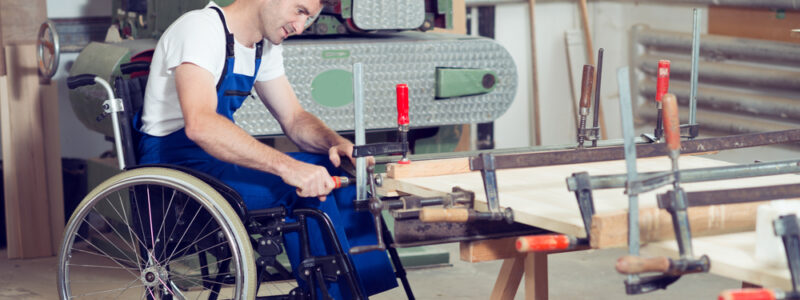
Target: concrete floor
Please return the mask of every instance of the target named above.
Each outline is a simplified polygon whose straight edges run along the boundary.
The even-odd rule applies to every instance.
[[[614,249],[610,250],[589,250],[569,253],[553,254],[548,256],[549,272],[549,299],[619,299],[623,298],[636,299],[715,299],[721,290],[741,287],[741,282],[709,274],[697,274],[685,276],[666,290],[638,296],[626,296],[624,291],[623,276],[614,271],[614,264],[617,258],[625,253],[625,249]],[[451,266],[413,270],[409,271],[408,276],[417,299],[488,299],[501,266],[501,261],[470,263],[460,261],[458,244],[431,246],[450,252]],[[57,299],[56,283],[57,261],[56,257],[24,260],[6,260],[6,253],[3,248],[0,252],[0,299]],[[721,152],[710,156],[722,160],[740,163],[751,163],[755,160],[770,161],[798,158],[798,151],[794,149],[774,147]],[[402,287],[371,297],[378,300],[394,299],[406,299]],[[515,299],[524,299],[523,291],[521,287]]]
[[[617,274],[613,268],[615,260],[625,253],[624,249],[592,250],[548,255],[549,278],[549,299],[620,299],[626,297],[623,284],[624,276]],[[407,273],[416,299],[488,299],[501,266],[501,261],[474,263],[461,262],[458,258],[458,243],[434,246],[451,252],[451,266],[411,270]],[[0,253],[0,299],[57,299],[56,280],[56,267],[57,261],[56,257],[24,260],[7,260],[4,249]],[[707,274],[685,276],[666,290],[638,296],[634,296],[629,299],[715,299],[721,290],[741,287],[741,282]],[[406,299],[403,288],[397,288],[372,297],[372,300]],[[515,299],[524,299],[524,292],[521,287]]]

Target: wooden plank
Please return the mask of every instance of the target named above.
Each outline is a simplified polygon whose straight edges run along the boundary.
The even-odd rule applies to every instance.
[[[40,25],[47,20],[46,0],[4,0],[0,2],[0,33],[4,42],[3,46],[23,44],[35,44]]]
[[[692,207],[688,209],[691,231],[693,237],[716,235],[727,233],[751,231],[755,229],[756,213],[758,205],[764,204],[764,202],[747,203],[698,207]],[[592,218],[592,235],[590,241],[592,248],[600,249],[604,248],[623,247],[627,246],[628,230],[628,217],[626,211],[597,214]],[[674,239],[674,231],[670,214],[666,210],[655,208],[640,209],[639,227],[641,232],[640,241],[644,243]]]
[[[47,195],[47,185],[42,118],[42,107],[35,51],[35,45],[6,46],[7,69],[8,73],[5,93],[0,101],[2,135],[6,212],[7,219],[8,253],[9,258],[30,258],[54,255],[54,249],[49,205]]]
[[[728,6],[709,6],[709,17],[708,30],[709,34],[723,35],[785,42],[800,43],[800,39],[793,38],[791,34],[791,30],[800,27],[800,10],[782,10],[778,11],[767,8],[735,7]]]
[[[505,259],[502,265],[495,284],[491,294],[490,299],[495,300],[500,300],[513,299],[516,294],[517,290],[525,269],[524,256],[518,255],[511,258]]]
[[[574,193],[567,191],[565,179],[573,173],[585,171],[592,175],[604,175],[625,173],[625,161],[608,161],[592,163],[502,170],[497,171],[500,206],[513,208],[515,216],[515,221],[548,230],[580,237],[586,236]],[[391,179],[397,191],[413,194],[418,191],[447,193],[455,186],[475,192],[477,203],[481,204],[486,202],[482,179],[479,172],[415,178]],[[740,188],[791,183],[796,183],[800,177],[794,174],[753,178],[681,184],[687,192],[728,188]],[[628,199],[621,188],[593,191],[596,214],[626,210]],[[681,156],[679,164],[683,169],[725,166],[732,164],[697,156]],[[667,157],[639,159],[637,163],[639,172],[664,171],[670,170],[671,162]],[[672,188],[667,186],[640,195],[640,205],[642,209],[656,207],[656,195]],[[476,204],[477,208],[483,207]]]
[[[51,227],[52,245],[52,253],[58,253],[62,238],[65,225],[64,208],[64,203],[61,154],[59,121],[58,88],[57,83],[51,82],[50,84],[40,85],[41,94],[39,99],[42,104],[42,116],[44,140],[45,162],[45,168],[47,183],[47,189],[49,213],[49,218]]]
[[[711,260],[710,273],[729,278],[769,288],[779,288],[785,290],[791,290],[791,277],[787,267],[783,266],[778,267],[766,265],[755,261],[756,232],[747,232],[696,238],[692,239],[694,252],[696,256],[707,254]],[[642,248],[642,254],[650,256],[662,256],[679,257],[677,243],[673,241],[665,241],[649,244]]]
[[[548,266],[547,253],[537,252],[531,252],[526,255],[524,259],[525,271],[525,299],[530,300],[547,300],[549,296],[548,285]]]
[[[8,75],[7,74],[5,62],[6,61],[5,54],[5,46],[3,38],[2,29],[1,27],[0,30],[0,77]],[[4,23],[2,23],[3,17],[2,19],[2,14],[0,11],[0,25]],[[0,9],[2,8],[2,4],[0,4]]]
[[[461,260],[473,263],[477,262],[490,261],[501,259],[507,259],[516,257],[520,255],[515,248],[516,237],[505,238],[464,242],[460,243],[460,254]]]
[[[471,172],[469,165],[469,158],[455,158],[451,159],[432,160],[422,161],[415,161],[409,164],[402,164],[392,163],[387,165],[387,176],[390,178],[404,178],[423,177],[467,173]]]

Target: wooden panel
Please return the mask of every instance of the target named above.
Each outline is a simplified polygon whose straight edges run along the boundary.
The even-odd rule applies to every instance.
[[[416,161],[409,164],[401,164],[393,163],[387,165],[387,175],[391,178],[405,178],[422,177],[455,174],[467,173],[471,172],[468,158],[456,158],[452,159],[448,159],[421,161]]]
[[[616,174],[625,173],[625,161],[620,161],[603,162],[531,168],[501,170],[497,172],[500,203],[501,207],[511,207],[515,212],[515,221],[548,230],[585,238],[585,231],[574,194],[566,189],[565,178],[576,172],[585,171],[592,175]],[[395,181],[400,183],[392,183],[398,191],[414,194],[416,190],[431,192],[435,191],[448,192],[455,186],[474,191],[478,202],[485,203],[485,194],[481,177],[479,171],[463,174],[401,179],[387,179],[386,182]],[[687,192],[728,188],[739,188],[790,183],[797,183],[800,178],[795,175],[782,175],[765,177],[709,182],[681,184]],[[628,205],[628,198],[621,189],[594,190],[595,208],[597,214],[624,211]],[[679,163],[682,168],[694,168],[722,166],[731,164],[697,156],[682,156]],[[638,168],[640,172],[669,170],[671,163],[667,157],[638,159]],[[662,188],[639,195],[640,208],[649,208],[656,207],[655,194],[665,192],[669,187]]]
[[[714,34],[759,39],[788,42],[800,43],[800,39],[791,36],[791,30],[800,28],[800,10],[790,10],[780,11],[764,8],[753,8],[718,6],[709,6],[709,23],[708,28],[709,34]]]
[[[790,273],[786,267],[775,267],[764,265],[754,260],[756,237],[755,231],[698,238],[692,239],[695,256],[706,254],[711,258],[711,266],[710,273],[770,288],[779,288],[785,290],[792,290]],[[644,255],[679,257],[677,243],[673,240],[649,244],[641,249]]]
[[[58,253],[65,226],[62,169],[59,122],[58,87],[54,81],[46,85],[40,85],[40,100],[42,104],[42,116],[44,141],[45,161],[49,215],[51,230],[53,253]]]
[[[4,43],[2,31],[3,29],[0,27],[0,77],[2,76],[6,76],[7,74],[5,62],[5,45]],[[2,12],[0,12],[0,26],[4,23],[2,23],[3,18],[2,17]],[[0,2],[0,9],[2,9],[2,2]]]
[[[758,205],[765,203],[763,202],[695,207],[688,208],[692,237],[715,235],[726,233],[742,232],[755,230],[755,218]],[[627,246],[628,230],[628,217],[626,211],[619,211],[593,215],[592,228],[591,247],[597,249]],[[640,239],[642,243],[674,239],[674,231],[671,216],[666,210],[655,208],[640,209],[639,225],[641,229]]]
[[[0,101],[0,119],[2,130],[2,141],[4,166],[3,170],[7,220],[8,252],[9,258],[28,258],[50,256],[55,253],[54,248],[47,191],[46,162],[44,142],[42,105],[35,50],[35,45],[6,46],[7,69],[8,73]]]
[[[39,28],[47,19],[46,0],[2,0],[0,3],[0,30],[2,34],[2,39],[6,45],[28,44],[35,43]]]
[[[515,248],[516,237],[511,237],[507,238],[464,242],[460,243],[460,254],[461,260],[473,263],[478,262],[489,261],[512,258],[520,255]]]

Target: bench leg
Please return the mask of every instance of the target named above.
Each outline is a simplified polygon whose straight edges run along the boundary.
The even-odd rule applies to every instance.
[[[512,258],[505,259],[503,262],[490,298],[492,300],[498,300],[513,299],[516,294],[518,288],[523,274],[524,274],[524,255],[520,255]]]
[[[532,300],[548,300],[548,268],[547,253],[531,252],[526,255],[524,260],[525,278],[525,299]]]

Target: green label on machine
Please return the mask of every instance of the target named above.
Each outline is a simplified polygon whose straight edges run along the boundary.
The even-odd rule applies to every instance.
[[[353,82],[353,74],[348,71],[340,69],[331,69],[321,73],[314,78],[311,85],[311,95],[314,102],[327,107],[341,107],[349,104],[354,101]]]
[[[326,50],[322,52],[322,58],[325,59],[336,59],[349,58],[350,56],[350,51],[348,50]]]

